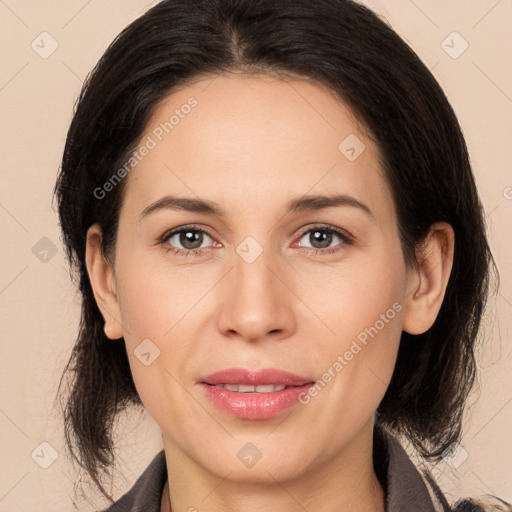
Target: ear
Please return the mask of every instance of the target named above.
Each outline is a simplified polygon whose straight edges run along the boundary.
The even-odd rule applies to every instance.
[[[411,269],[408,278],[408,285],[402,329],[410,334],[417,335],[426,332],[433,324],[440,310],[445,294],[453,264],[453,260],[455,237],[452,226],[445,222],[438,222],[431,225],[428,233],[416,254],[417,255],[418,265],[415,269]]]
[[[102,232],[99,224],[94,224],[87,231],[85,260],[88,274],[96,301],[99,308],[105,321],[104,331],[107,337],[111,339],[117,339],[123,337],[123,330],[120,321],[120,310],[116,290],[115,277],[113,267],[105,258],[102,248]]]

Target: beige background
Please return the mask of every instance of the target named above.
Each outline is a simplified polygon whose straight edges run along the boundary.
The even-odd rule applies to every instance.
[[[50,198],[75,100],[84,79],[112,39],[126,25],[153,4],[142,0],[61,0],[49,2],[30,0],[0,0],[0,46],[3,50],[0,71],[0,126],[2,187],[0,193],[0,214],[2,245],[2,263],[0,275],[0,299],[2,330],[0,382],[0,511],[72,511],[73,483],[80,477],[63,450],[63,434],[57,410],[52,408],[58,380],[70,353],[78,323],[78,300],[68,275],[58,231],[57,220]],[[512,502],[512,439],[510,435],[512,415],[511,351],[512,269],[510,264],[512,203],[512,76],[509,57],[512,53],[512,0],[389,0],[367,2],[382,13],[419,54],[442,85],[457,112],[467,139],[481,195],[486,209],[491,242],[501,275],[501,291],[491,299],[482,332],[485,344],[479,355],[479,392],[473,395],[461,446],[435,469],[449,497],[493,493]],[[161,447],[160,429],[147,417],[135,416],[119,428],[119,458],[114,489],[116,499],[126,491]],[[106,503],[90,488],[87,498],[79,497],[79,511],[100,510]],[[59,45],[54,53],[44,59],[31,47],[32,41],[39,52],[51,50],[50,36],[38,36],[47,31]],[[463,48],[466,40],[469,46],[458,58],[451,58]]]

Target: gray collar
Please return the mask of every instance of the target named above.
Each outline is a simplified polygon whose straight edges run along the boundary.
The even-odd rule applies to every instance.
[[[377,475],[386,493],[386,512],[436,512],[428,490],[423,479],[403,448],[395,438],[376,425],[374,429],[374,467]]]

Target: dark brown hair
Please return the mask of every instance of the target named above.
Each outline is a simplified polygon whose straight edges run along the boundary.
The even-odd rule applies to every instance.
[[[378,409],[378,421],[392,431],[406,435],[423,456],[438,459],[451,444],[460,438],[463,408],[475,376],[475,343],[487,296],[492,258],[486,237],[483,213],[460,125],[442,89],[415,53],[384,21],[367,8],[350,0],[163,0],[127,27],[112,43],[88,77],[77,102],[54,192],[67,255],[77,276],[82,299],[82,313],[78,336],[64,374],[68,377],[65,411],[66,441],[70,451],[105,495],[100,473],[113,463],[112,427],[119,411],[129,405],[142,405],[132,379],[124,342],[110,342],[103,332],[104,322],[93,295],[84,260],[87,228],[98,222],[103,229],[103,250],[106,255],[114,254],[118,220],[126,179],[100,200],[95,193],[130,156],[157,104],[170,93],[199,77],[233,71],[305,78],[326,85],[348,105],[377,144],[396,207],[404,259],[410,267],[416,264],[415,252],[434,221],[447,221],[455,231],[454,263],[442,307],[432,328],[417,337],[402,332],[397,364],[389,387]]]

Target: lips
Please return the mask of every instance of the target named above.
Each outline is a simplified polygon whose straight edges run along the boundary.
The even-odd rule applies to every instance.
[[[246,420],[267,420],[280,415],[290,408],[298,405],[300,395],[306,392],[315,383],[311,378],[272,368],[255,371],[239,368],[231,368],[202,377],[198,383],[207,399],[225,413]]]

